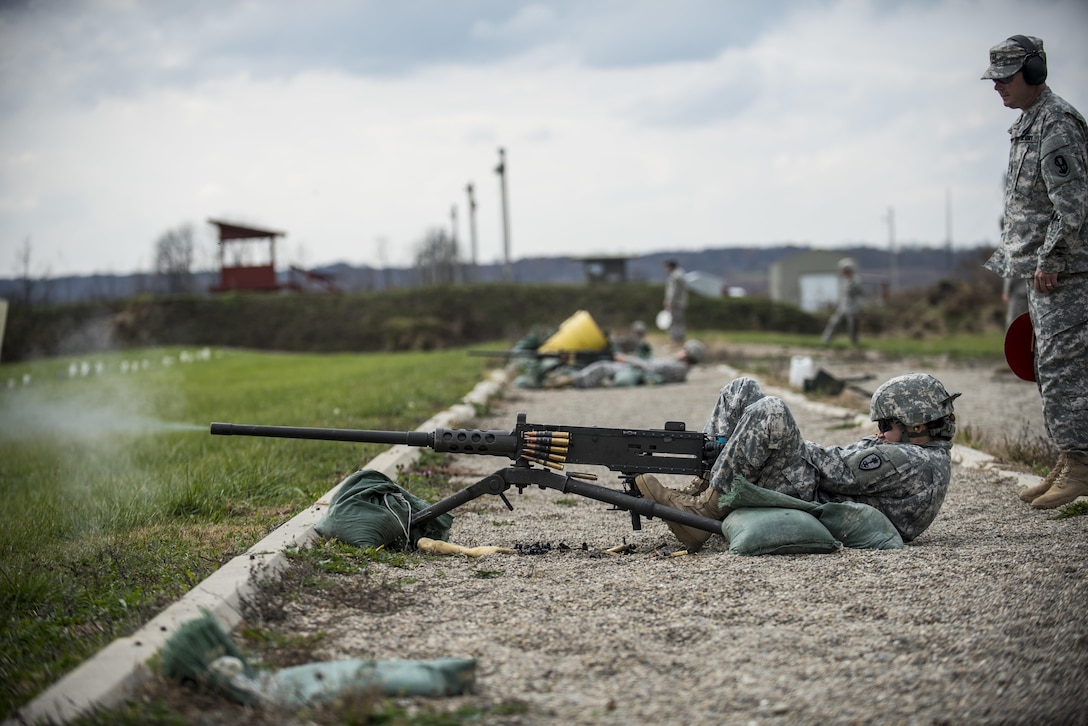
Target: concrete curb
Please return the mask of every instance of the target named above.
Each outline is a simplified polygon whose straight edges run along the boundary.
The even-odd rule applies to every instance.
[[[242,620],[241,607],[245,598],[257,591],[263,580],[277,576],[287,563],[284,551],[291,547],[306,546],[317,537],[314,527],[321,518],[339,484],[315,503],[275,530],[243,554],[235,557],[130,636],[119,638],[66,675],[3,723],[7,725],[45,723],[65,723],[94,711],[119,705],[153,674],[147,662],[159,652],[179,626],[209,611],[229,632]],[[430,432],[439,428],[454,428],[477,417],[479,407],[485,407],[505,384],[505,376],[500,370],[478,385],[457,404],[438,414],[420,426],[417,431]],[[399,469],[415,462],[421,453],[419,448],[397,444],[361,467],[376,470],[395,480]]]

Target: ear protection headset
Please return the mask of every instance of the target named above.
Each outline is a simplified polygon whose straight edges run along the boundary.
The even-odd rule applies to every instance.
[[[1008,39],[1016,43],[1027,52],[1022,68],[1024,79],[1029,85],[1039,85],[1045,82],[1047,75],[1047,68],[1045,52],[1039,50],[1030,39],[1023,35],[1014,35]]]

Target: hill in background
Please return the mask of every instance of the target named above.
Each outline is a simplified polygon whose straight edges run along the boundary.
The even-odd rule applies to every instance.
[[[703,272],[721,278],[727,286],[744,288],[748,295],[759,297],[767,295],[769,268],[780,260],[813,249],[807,246],[785,245],[765,248],[742,247],[654,253],[627,258],[628,280],[632,282],[663,283],[663,262],[675,257],[686,270]],[[91,301],[126,299],[137,295],[162,292],[162,283],[152,272],[121,275],[100,274],[32,279],[0,278],[0,297],[37,304],[61,304]],[[984,273],[980,264],[991,250],[981,247],[949,250],[929,247],[901,247],[894,261],[899,289],[915,289],[928,287],[945,278],[974,280]],[[332,277],[343,292],[370,292],[418,287],[421,281],[417,268],[381,268],[338,263],[317,268],[313,271]],[[583,260],[575,257],[530,257],[513,261],[511,267],[514,282],[534,284],[578,284],[586,282]],[[865,280],[870,283],[891,280],[894,260],[888,250],[856,245],[835,250],[857,260]],[[477,282],[497,282],[503,280],[502,264],[478,265],[476,270],[464,269],[466,279],[474,278]],[[206,295],[217,279],[217,272],[202,272],[193,274],[191,291]],[[282,281],[286,283],[289,273],[281,272]]]

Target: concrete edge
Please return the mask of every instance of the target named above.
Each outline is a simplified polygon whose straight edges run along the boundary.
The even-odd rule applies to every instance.
[[[241,622],[243,600],[256,591],[263,581],[277,576],[288,563],[284,551],[291,547],[308,545],[317,538],[314,528],[337,489],[339,483],[316,502],[273,531],[243,554],[232,559],[131,635],[117,639],[67,674],[4,722],[4,726],[21,724],[64,723],[97,710],[118,706],[153,673],[148,663],[182,624],[209,612],[229,631]],[[418,427],[417,431],[429,432],[439,428],[455,428],[476,418],[479,410],[500,392],[507,379],[503,371],[495,371],[455,405],[439,413]],[[399,469],[415,463],[421,452],[418,447],[395,445],[359,468],[378,470],[395,481]]]

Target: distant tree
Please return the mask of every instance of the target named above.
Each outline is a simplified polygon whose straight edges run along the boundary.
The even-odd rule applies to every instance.
[[[18,282],[18,299],[12,302],[29,305],[35,302],[48,303],[48,271],[34,273],[31,239],[28,235],[16,255],[16,278]]]
[[[169,293],[191,292],[193,288],[194,234],[192,224],[185,223],[162,234],[155,244],[155,273],[160,282],[159,289]]]
[[[460,281],[460,266],[457,242],[443,229],[436,228],[429,231],[417,248],[415,258],[415,265],[418,271],[421,285],[435,285],[452,284]]]

